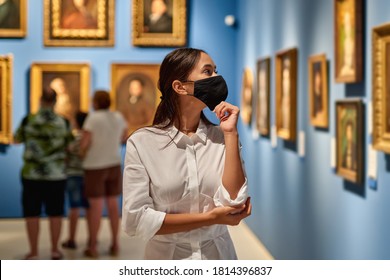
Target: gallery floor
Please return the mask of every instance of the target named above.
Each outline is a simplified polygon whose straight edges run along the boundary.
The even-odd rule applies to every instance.
[[[0,259],[5,260],[20,260],[27,253],[28,245],[24,221],[23,219],[0,219]],[[137,238],[130,238],[122,231],[120,231],[120,241],[121,247],[119,255],[115,257],[111,257],[108,253],[110,242],[110,236],[108,220],[103,219],[99,236],[99,259],[104,260],[126,259],[133,260],[142,259],[144,245],[143,241]],[[256,237],[245,223],[241,222],[240,226],[229,228],[237,253],[239,259],[244,260],[265,260],[274,259],[263,245]],[[86,225],[85,220],[82,219],[79,224],[77,242],[79,247],[75,250],[70,250],[62,249],[64,255],[64,259],[73,260],[78,260],[87,259],[83,254],[87,237]],[[40,259],[50,259],[50,252],[48,228],[48,223],[47,219],[42,219],[40,225],[40,237],[39,241]],[[64,218],[61,242],[64,239],[68,224]]]

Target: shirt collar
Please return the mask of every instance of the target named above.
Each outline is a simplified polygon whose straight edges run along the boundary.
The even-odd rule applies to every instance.
[[[195,141],[195,139],[199,139],[203,144],[206,144],[207,136],[207,126],[201,118],[197,129],[195,133],[191,137],[192,140]],[[188,136],[181,132],[173,125],[172,126],[168,128],[168,134],[171,138],[173,142],[177,145],[184,139],[188,138]]]

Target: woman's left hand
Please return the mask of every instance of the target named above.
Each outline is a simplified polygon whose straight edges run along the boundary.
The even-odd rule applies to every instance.
[[[237,123],[239,114],[239,110],[240,111],[238,107],[224,101],[223,100],[220,104],[215,107],[214,111],[219,119],[220,121],[220,126],[223,132],[226,133],[237,132]]]

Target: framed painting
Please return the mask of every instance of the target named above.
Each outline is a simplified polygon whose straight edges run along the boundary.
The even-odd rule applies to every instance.
[[[372,82],[373,87],[372,91],[373,105],[373,146],[375,149],[390,153],[390,22],[384,25],[375,27],[372,33],[372,67],[373,71]]]
[[[317,127],[326,128],[328,127],[328,117],[329,113],[328,100],[328,77],[327,60],[325,54],[320,54],[309,57],[308,65],[309,77],[309,100],[310,120],[312,125]]]
[[[362,0],[334,0],[334,17],[335,21],[334,25],[335,37],[335,76],[336,82],[343,83],[351,83],[360,82],[362,79],[363,70],[362,37],[363,28],[362,23],[363,6]]]
[[[13,57],[12,55],[0,55],[0,144],[8,144],[12,143],[12,83]]]
[[[250,124],[252,119],[252,112],[253,90],[253,75],[251,69],[247,68],[245,68],[242,75],[242,79],[241,100],[241,105],[240,114],[242,119],[245,124]]]
[[[130,134],[139,128],[150,125],[152,124],[157,106],[159,104],[161,94],[157,87],[159,75],[159,65],[155,64],[111,64],[111,89],[112,99],[111,108],[122,113],[128,124]]]
[[[68,0],[44,0],[44,46],[91,47],[106,47],[114,45],[114,12],[115,0],[90,0],[86,1]]]
[[[297,55],[298,51],[297,48],[293,48],[281,51],[276,54],[275,70],[276,72],[276,123],[277,135],[284,140],[295,141],[296,137],[296,130],[297,92]]]
[[[257,60],[257,69],[256,98],[256,126],[257,130],[260,134],[265,136],[269,135],[270,129],[270,61],[271,61],[269,57]]]
[[[186,45],[187,19],[186,0],[132,0],[132,40],[134,46],[176,46],[178,47]]]
[[[363,176],[362,177],[363,169],[363,104],[361,100],[357,99],[348,99],[346,100],[341,100],[336,102],[336,154],[337,152],[336,168],[337,174],[354,183],[361,183]]]
[[[9,38],[20,38],[26,36],[27,29],[26,27],[27,21],[26,17],[27,13],[27,0],[0,0],[0,37]]]
[[[74,124],[76,111],[89,112],[90,78],[90,65],[86,63],[62,64],[34,63],[31,67],[30,79],[31,83],[30,88],[30,112],[34,113],[38,111],[42,90],[49,87],[55,90],[57,94],[57,101],[54,108],[55,112],[69,120],[71,124]]]

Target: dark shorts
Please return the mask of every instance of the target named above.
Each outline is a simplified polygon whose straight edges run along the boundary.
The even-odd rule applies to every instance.
[[[34,180],[22,179],[23,191],[22,195],[23,215],[25,217],[39,217],[41,214],[42,206],[46,207],[45,208],[45,213],[49,216],[64,216],[64,201],[66,180],[52,181]]]
[[[85,194],[87,198],[95,198],[109,196],[117,196],[121,194],[122,190],[122,179],[121,168],[119,164],[118,166],[100,169],[84,170]]]
[[[66,195],[67,193],[70,208],[88,208],[89,206],[88,202],[85,196],[84,187],[84,181],[83,176],[70,176],[67,178],[66,185]]]

